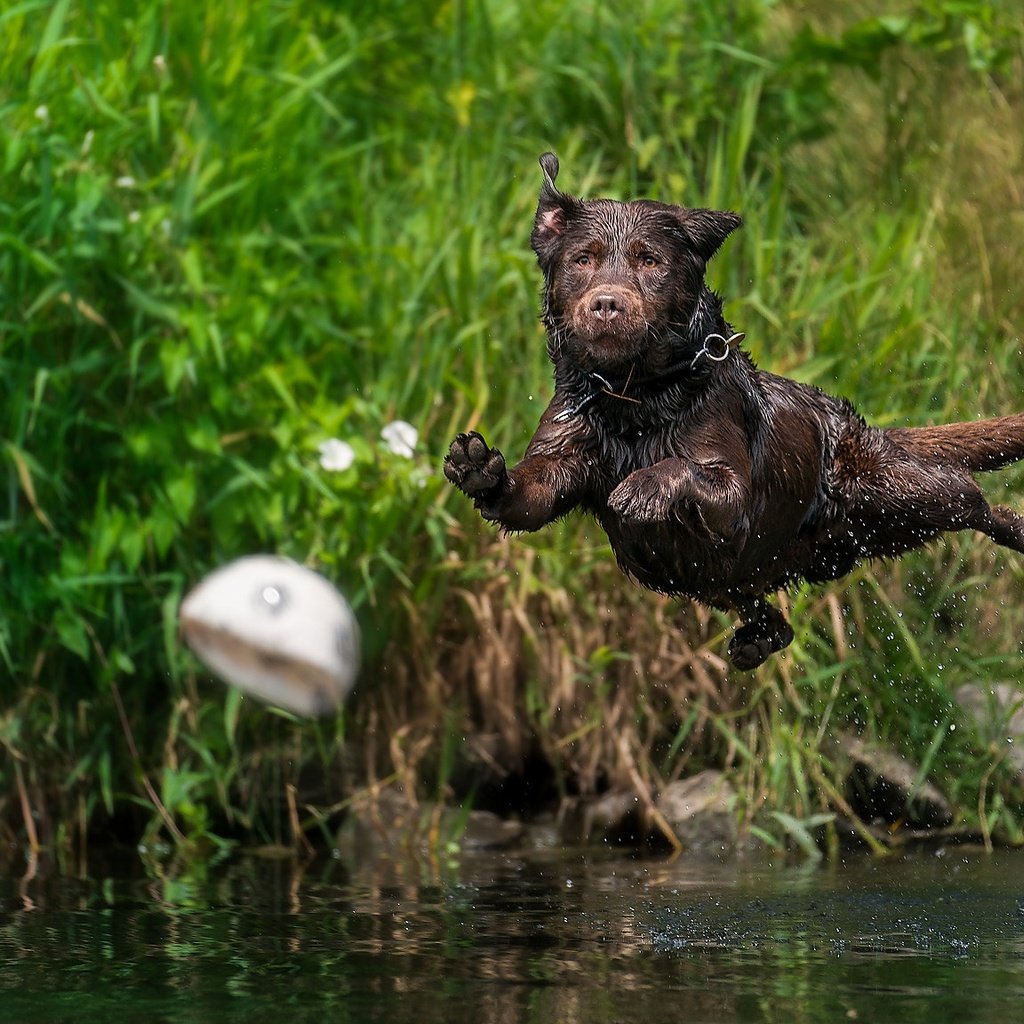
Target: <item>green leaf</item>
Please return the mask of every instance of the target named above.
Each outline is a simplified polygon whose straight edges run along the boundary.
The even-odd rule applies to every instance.
[[[224,704],[224,726],[227,737],[232,747],[236,745],[237,730],[243,698],[243,691],[235,686],[228,686]]]
[[[102,800],[105,809],[110,816],[114,813],[113,769],[110,748],[101,751],[96,765],[97,779]]]
[[[47,79],[53,56],[51,52],[57,46],[70,5],[70,0],[57,0],[50,6],[50,12],[36,51],[29,83],[29,95],[34,98]]]
[[[62,646],[76,655],[84,661],[88,661],[90,657],[90,644],[88,635],[83,618],[64,609],[59,609],[54,616],[53,623],[59,641]]]

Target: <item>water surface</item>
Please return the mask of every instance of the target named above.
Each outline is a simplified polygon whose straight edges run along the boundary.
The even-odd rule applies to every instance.
[[[891,861],[854,860],[831,868],[638,860],[603,855],[466,857],[457,865],[374,863],[352,870],[325,858],[305,866],[240,857],[210,879],[0,879],[0,1020],[22,1022],[303,1021],[513,1024],[520,1021],[553,1024],[745,1022],[984,1022],[1020,1020],[1024,1001],[1024,854],[985,855],[952,850]]]

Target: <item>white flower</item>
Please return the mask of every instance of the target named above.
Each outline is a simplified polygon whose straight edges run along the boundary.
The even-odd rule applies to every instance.
[[[152,58],[152,63],[157,72],[164,73],[167,68],[167,64],[165,56],[162,54],[157,54]]]
[[[320,465],[326,471],[341,472],[351,467],[355,460],[355,453],[350,444],[335,438],[331,438],[321,443],[318,447]]]
[[[117,178],[115,181],[115,185],[119,188],[128,189],[134,188],[136,183],[134,177],[126,175]]]
[[[381,436],[390,451],[394,454],[411,459],[414,454],[414,448],[418,440],[418,430],[406,421],[399,420],[388,424],[381,430]]]
[[[127,220],[131,223],[137,223],[141,218],[140,210],[133,210],[129,212]]]
[[[40,105],[35,109],[34,114],[37,119],[43,122],[48,122],[49,118],[48,106],[44,105]]]

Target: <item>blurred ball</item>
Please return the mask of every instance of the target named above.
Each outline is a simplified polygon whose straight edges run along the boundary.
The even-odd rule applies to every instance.
[[[185,598],[178,613],[183,637],[199,658],[219,676],[260,700],[307,718],[336,712],[353,687],[359,664],[359,629],[353,613],[345,599],[324,577],[285,557],[256,554],[236,560],[208,575]]]

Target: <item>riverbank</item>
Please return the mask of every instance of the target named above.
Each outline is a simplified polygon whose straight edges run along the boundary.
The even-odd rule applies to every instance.
[[[952,421],[1019,411],[1024,387],[1020,267],[1024,259],[1024,42],[1014,3],[904,4],[896,17],[877,17],[876,5],[710,4],[687,8],[652,0],[625,14],[581,3],[455,5],[396,18],[386,9],[208,8],[108,0],[93,5],[25,3],[6,15],[0,80],[18,84],[0,110],[7,180],[0,394],[5,414],[0,671],[10,678],[0,698],[0,842],[72,858],[105,836],[209,857],[236,844],[317,838],[322,813],[381,783],[398,783],[421,804],[485,809],[516,818],[629,792],[642,802],[705,770],[723,772],[734,792],[736,825],[790,849],[820,816],[842,815],[846,776],[834,744],[846,734],[906,756],[946,798],[957,826],[1019,841],[1023,801],[1008,750],[965,725],[956,692],[1020,684],[1024,575],[1020,559],[964,534],[897,563],[862,567],[841,584],[782,596],[798,635],[789,650],[749,676],[726,671],[727,618],[641,592],[618,572],[600,532],[576,519],[532,537],[499,538],[445,487],[438,467],[453,433],[482,424],[510,456],[525,444],[551,389],[528,238],[539,186],[538,153],[557,150],[567,191],[736,209],[746,221],[709,273],[758,364],[845,395],[879,425]],[[250,705],[209,677],[178,642],[180,597],[213,567],[254,551],[276,551],[322,569],[353,601],[364,637],[365,665],[350,705],[335,718],[305,725]],[[1021,507],[1024,478],[1018,467],[984,478],[989,497]],[[397,420],[415,427],[415,443],[395,448],[387,431]]]

